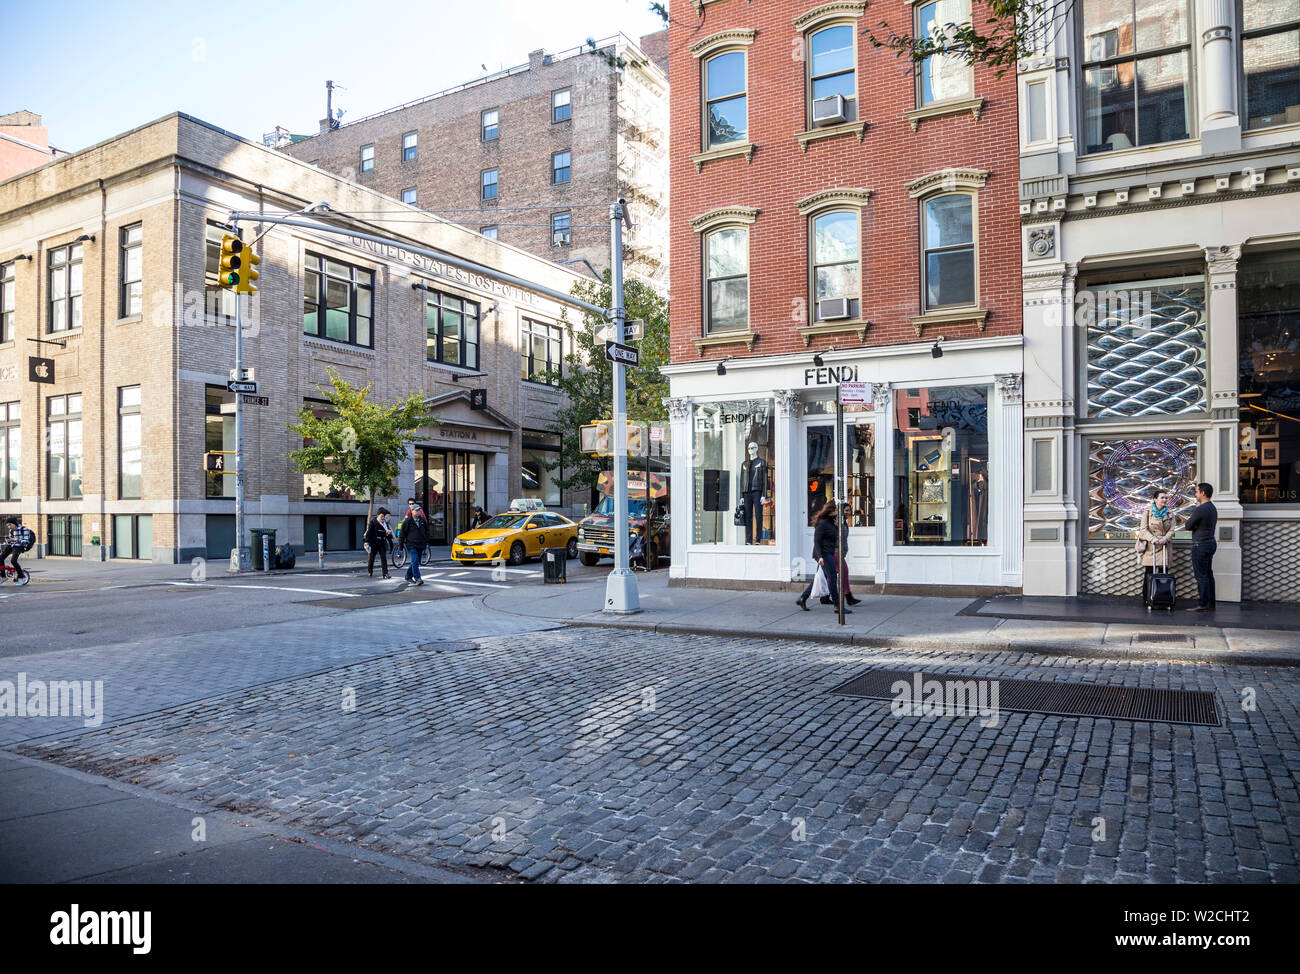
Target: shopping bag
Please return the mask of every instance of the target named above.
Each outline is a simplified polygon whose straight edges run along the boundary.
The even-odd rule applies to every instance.
[[[819,565],[814,579],[810,597],[820,598],[829,595],[830,591],[826,576],[821,565]]]

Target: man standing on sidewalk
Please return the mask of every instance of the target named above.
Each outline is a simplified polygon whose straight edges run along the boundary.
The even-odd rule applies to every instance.
[[[411,497],[408,501],[408,512],[401,526],[400,535],[401,542],[408,552],[408,563],[405,580],[419,586],[424,584],[420,574],[420,560],[430,541],[428,523],[421,506]]]
[[[1187,611],[1213,611],[1215,607],[1215,585],[1213,573],[1213,560],[1217,547],[1216,533],[1217,521],[1217,509],[1210,500],[1213,494],[1213,486],[1204,482],[1196,485],[1196,498],[1198,503],[1185,524],[1185,529],[1192,531],[1192,565],[1198,588],[1198,604]]]

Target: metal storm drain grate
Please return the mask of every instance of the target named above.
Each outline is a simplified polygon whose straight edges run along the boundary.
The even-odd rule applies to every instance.
[[[1137,643],[1150,643],[1192,645],[1192,638],[1185,634],[1165,633],[1142,633],[1134,636],[1132,642]]]
[[[896,701],[902,695],[893,689],[900,680],[907,685],[909,695],[920,693],[916,701],[919,710],[928,699],[938,700],[931,694],[936,683],[946,702],[968,701],[966,713],[974,717],[976,700],[982,708],[994,704],[992,685],[996,684],[996,710],[1000,712],[1041,714],[1052,716],[1102,718],[1212,726],[1221,726],[1213,693],[1203,691],[1167,690],[1110,685],[1081,684],[1015,679],[991,680],[976,676],[895,670],[868,670],[832,689],[831,693],[869,699]]]

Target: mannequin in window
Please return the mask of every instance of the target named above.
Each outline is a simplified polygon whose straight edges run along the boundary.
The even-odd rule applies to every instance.
[[[767,500],[768,468],[767,462],[759,456],[759,450],[757,442],[749,442],[748,447],[748,459],[742,462],[740,474],[740,488],[744,504],[745,544],[758,544],[761,536],[762,504]]]

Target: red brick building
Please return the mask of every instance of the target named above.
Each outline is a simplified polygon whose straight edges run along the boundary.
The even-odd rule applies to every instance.
[[[1016,80],[985,67],[932,57],[917,70],[866,38],[883,21],[898,30],[923,31],[972,16],[968,0],[857,2],[680,0],[671,6],[672,414],[675,424],[673,575],[677,579],[712,578],[781,585],[806,574],[815,510],[831,496],[837,475],[850,512],[848,563],[852,574],[890,585],[1017,588],[1021,585],[1022,356]],[[867,401],[849,411],[841,437],[835,434],[834,396],[839,381],[866,382]]]

